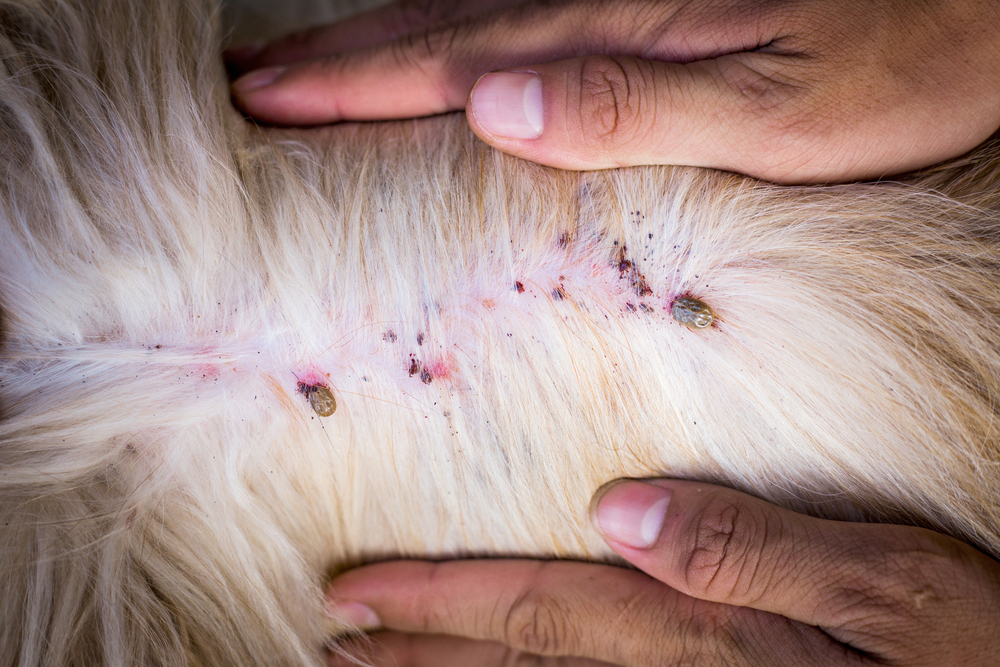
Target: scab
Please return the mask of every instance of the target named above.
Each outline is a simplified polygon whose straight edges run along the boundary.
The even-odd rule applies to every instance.
[[[332,393],[327,387],[318,385],[310,387],[307,392],[312,409],[321,417],[331,416],[337,410],[337,403]]]
[[[705,302],[693,297],[682,297],[675,300],[671,306],[671,315],[678,322],[692,329],[701,329],[710,326],[716,318],[713,311]]]

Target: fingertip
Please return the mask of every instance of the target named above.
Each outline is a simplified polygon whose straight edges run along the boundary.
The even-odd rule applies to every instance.
[[[596,528],[607,541],[635,549],[645,550],[657,543],[663,528],[672,496],[671,489],[635,480],[619,480],[599,489],[591,505],[591,517]]]
[[[377,613],[370,607],[364,603],[347,600],[335,599],[327,600],[326,612],[329,617],[362,630],[374,630],[384,626]]]
[[[241,99],[245,99],[250,94],[268,87],[274,84],[284,73],[288,69],[283,66],[273,66],[252,71],[240,77],[232,83],[232,90],[234,94]]]
[[[544,111],[542,81],[538,74],[528,71],[513,72],[492,72],[481,76],[470,91],[467,106],[467,113],[471,123],[484,135],[502,140],[532,140],[540,137],[544,129]]]

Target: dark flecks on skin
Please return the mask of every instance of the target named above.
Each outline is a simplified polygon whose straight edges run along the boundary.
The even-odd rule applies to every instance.
[[[420,372],[421,368],[421,364],[412,354],[410,357],[410,363],[408,371],[410,378]]]
[[[517,280],[514,284],[514,288],[519,294],[524,292],[525,290],[523,283]]]
[[[552,293],[552,297],[557,301],[560,301],[566,298],[566,293],[562,285],[555,287]]]
[[[425,384],[430,384],[433,380],[433,375],[427,369],[423,369],[420,373],[420,380]]]
[[[630,287],[639,298],[652,295],[654,291],[649,287],[645,278],[635,265],[634,262],[627,257],[627,246],[621,245],[616,251],[612,265],[618,269],[620,279],[628,280]]]
[[[397,336],[393,330],[388,330],[383,334],[382,339],[385,341],[392,343],[396,342]]]
[[[418,346],[422,346],[424,343],[425,337],[423,333],[419,333],[417,336],[417,342]]]
[[[561,248],[566,248],[569,244],[571,240],[570,232],[562,232],[558,239],[558,246]]]

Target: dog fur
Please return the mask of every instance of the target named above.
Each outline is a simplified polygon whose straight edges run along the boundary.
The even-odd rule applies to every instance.
[[[1000,288],[1000,149],[994,142],[951,164],[894,183],[784,189],[708,170],[656,167],[581,174],[554,171],[498,154],[474,139],[460,116],[299,132],[255,128],[232,109],[221,64],[217,8],[208,0],[0,0],[0,665],[315,665],[343,623],[323,614],[323,584],[344,567],[388,556],[523,555],[607,560],[613,557],[590,526],[586,510],[593,490],[613,478],[669,475],[724,483],[796,510],[830,518],[907,523],[939,530],[1000,556]],[[672,304],[685,295],[702,300],[715,313],[711,327],[688,329],[671,317]],[[327,386],[339,405],[332,416],[317,415],[308,399],[316,386]]]

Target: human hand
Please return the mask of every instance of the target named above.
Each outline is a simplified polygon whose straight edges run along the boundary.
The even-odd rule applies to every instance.
[[[510,0],[405,0],[366,14],[280,40],[260,49],[233,50],[228,60],[237,71],[256,70],[233,82],[234,102],[255,119],[281,125],[312,125],[347,120],[378,120],[424,116],[465,108],[473,130],[487,143],[517,156],[563,169],[594,169],[641,164],[676,164],[721,168],[786,183],[854,180],[904,172],[959,155],[979,144],[1000,127],[1000,4],[990,0],[892,0],[876,3],[865,0],[666,0],[567,0],[513,5]]]
[[[694,481],[626,481],[604,488],[595,498],[594,518],[612,549],[644,572],[610,566],[565,561],[481,560],[443,562],[388,562],[350,571],[331,582],[332,614],[368,627],[384,627],[374,645],[373,664],[415,667],[519,664],[577,666],[608,664],[635,667],[650,665],[814,666],[875,665],[962,667],[997,665],[1000,654],[1000,563],[951,538],[919,528],[826,521],[794,513],[735,491]]]

